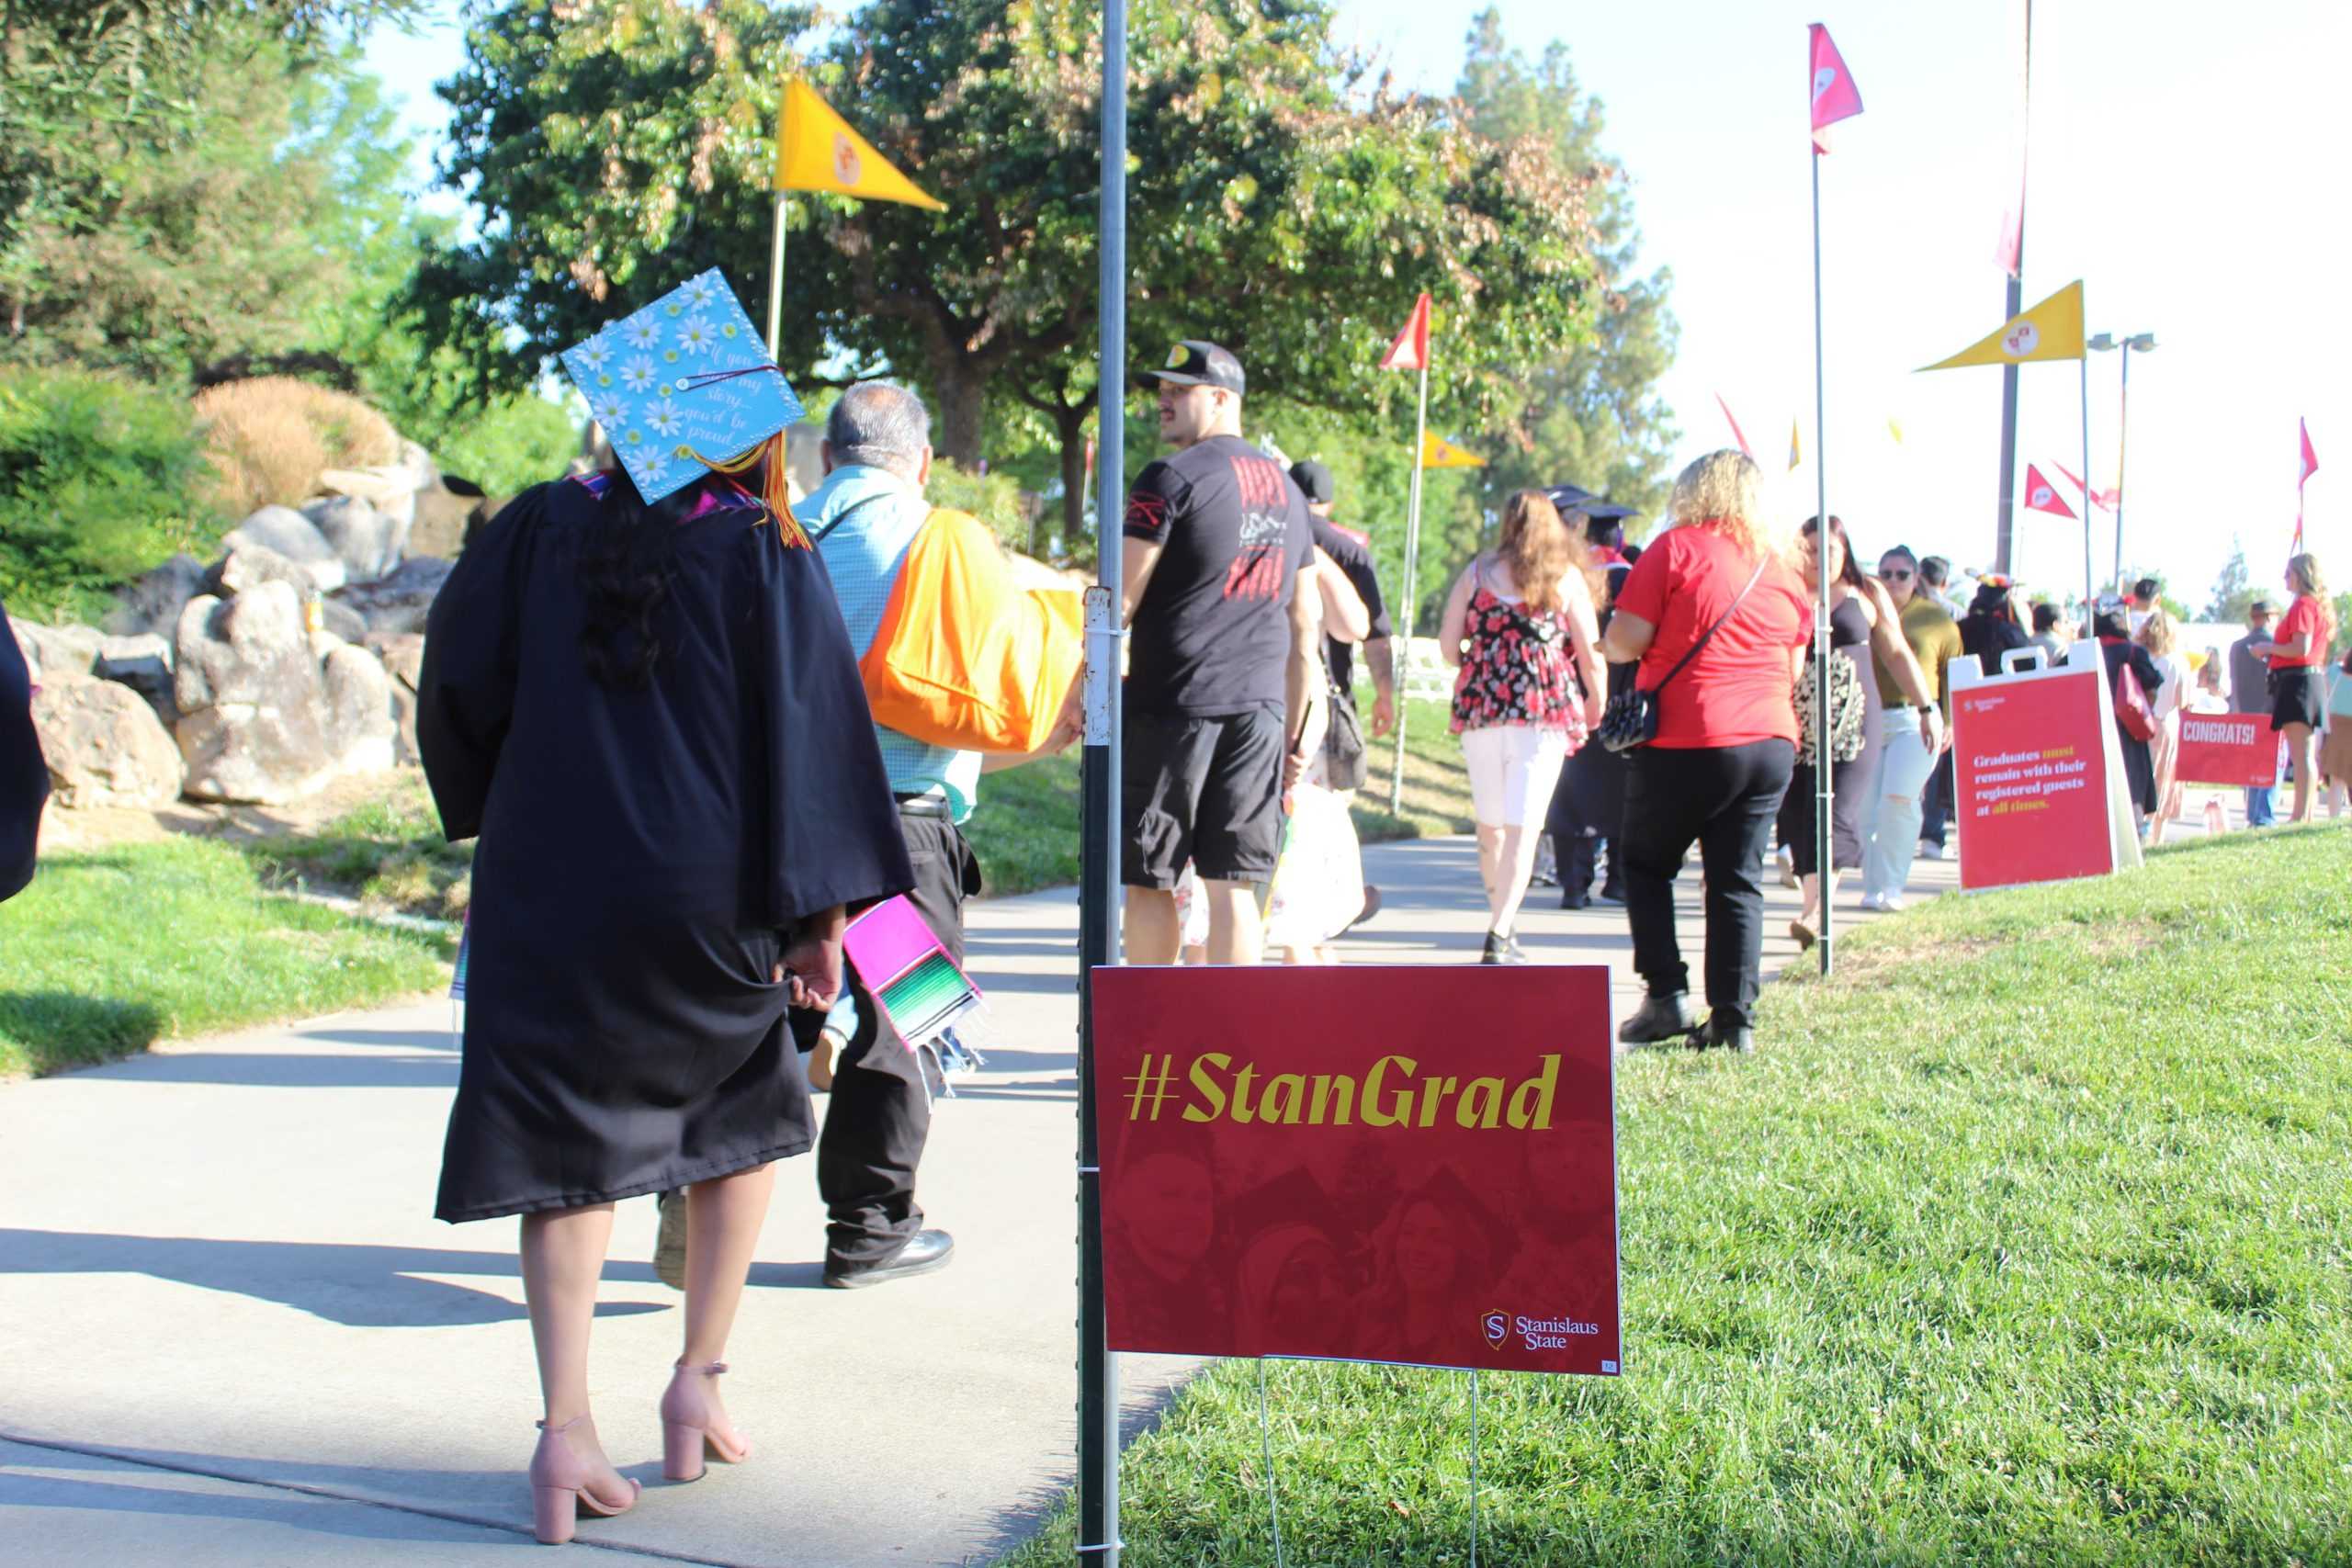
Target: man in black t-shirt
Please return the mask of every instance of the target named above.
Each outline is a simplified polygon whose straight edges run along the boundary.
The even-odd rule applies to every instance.
[[[1173,452],[1145,468],[1128,499],[1124,525],[1124,602],[1131,636],[1123,758],[1123,869],[1127,955],[1139,964],[1174,964],[1182,948],[1174,890],[1188,860],[1195,866],[1209,911],[1208,961],[1219,964],[1257,963],[1263,938],[1252,884],[1272,878],[1281,846],[1283,791],[1298,778],[1319,736],[1307,735],[1319,610],[1306,502],[1281,466],[1240,437],[1244,372],[1233,355],[1211,343],[1188,339],[1170,354],[1167,367],[1140,378],[1157,385],[1161,438]]]
[[[1371,625],[1362,645],[1375,693],[1370,734],[1384,738],[1395,723],[1395,686],[1392,641],[1395,632],[1380,587],[1368,543],[1361,535],[1339,525],[1332,517],[1336,486],[1329,468],[1317,460],[1294,462],[1290,471],[1308,502],[1312,541],[1339,566],[1363,602]],[[1353,706],[1353,645],[1327,634],[1325,647],[1334,700]]]

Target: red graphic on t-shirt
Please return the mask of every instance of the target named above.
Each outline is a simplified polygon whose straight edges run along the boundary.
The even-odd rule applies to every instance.
[[[1167,523],[1168,501],[1165,496],[1155,492],[1138,491],[1130,494],[1125,523],[1127,528],[1147,531],[1155,535],[1164,531]]]
[[[1281,581],[1284,553],[1275,548],[1259,548],[1247,551],[1237,557],[1229,568],[1223,595],[1228,600],[1238,598],[1272,600],[1276,596]]]
[[[1235,457],[1231,459],[1240,500],[1245,507],[1283,507],[1286,502],[1286,477],[1283,469],[1270,460],[1258,457]]]

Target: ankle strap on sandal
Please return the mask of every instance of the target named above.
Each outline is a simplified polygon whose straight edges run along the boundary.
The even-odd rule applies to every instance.
[[[724,1374],[729,1370],[727,1363],[716,1362],[690,1365],[682,1359],[673,1364],[677,1371],[709,1376]]]
[[[535,1427],[541,1431],[551,1431],[559,1435],[568,1432],[572,1427],[588,1419],[588,1416],[585,1412],[562,1424],[551,1427],[547,1420],[541,1419],[535,1422]]]

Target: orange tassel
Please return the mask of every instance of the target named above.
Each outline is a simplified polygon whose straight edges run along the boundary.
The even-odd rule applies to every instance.
[[[786,547],[812,548],[810,541],[790,511],[786,432],[781,431],[734,459],[711,459],[688,447],[680,446],[678,455],[718,473],[732,476],[751,469],[763,456],[770,459],[763,478],[762,502],[775,520],[781,542]]]

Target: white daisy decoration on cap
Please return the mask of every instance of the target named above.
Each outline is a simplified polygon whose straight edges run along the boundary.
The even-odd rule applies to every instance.
[[[591,402],[590,412],[596,423],[610,432],[628,418],[628,405],[618,398],[607,395],[598,397]]]
[[[613,347],[602,332],[578,346],[573,352],[580,364],[591,372],[603,371],[612,356]]]
[[[622,384],[634,393],[643,393],[652,385],[657,376],[657,367],[650,357],[639,355],[628,361],[619,372]]]
[[[650,406],[644,412],[644,423],[658,435],[665,437],[675,434],[681,426],[682,419],[681,412],[673,400],[665,399],[660,402]]]
[[[717,301],[717,287],[710,275],[707,274],[689,281],[677,291],[681,299],[692,310],[697,313],[707,310]]]
[[[659,344],[661,329],[656,320],[650,313],[641,313],[628,319],[621,327],[622,338],[630,348],[639,350],[651,350]]]
[[[683,355],[698,355],[709,353],[716,344],[716,333],[709,321],[704,317],[697,315],[687,319],[679,328],[676,346]]]

